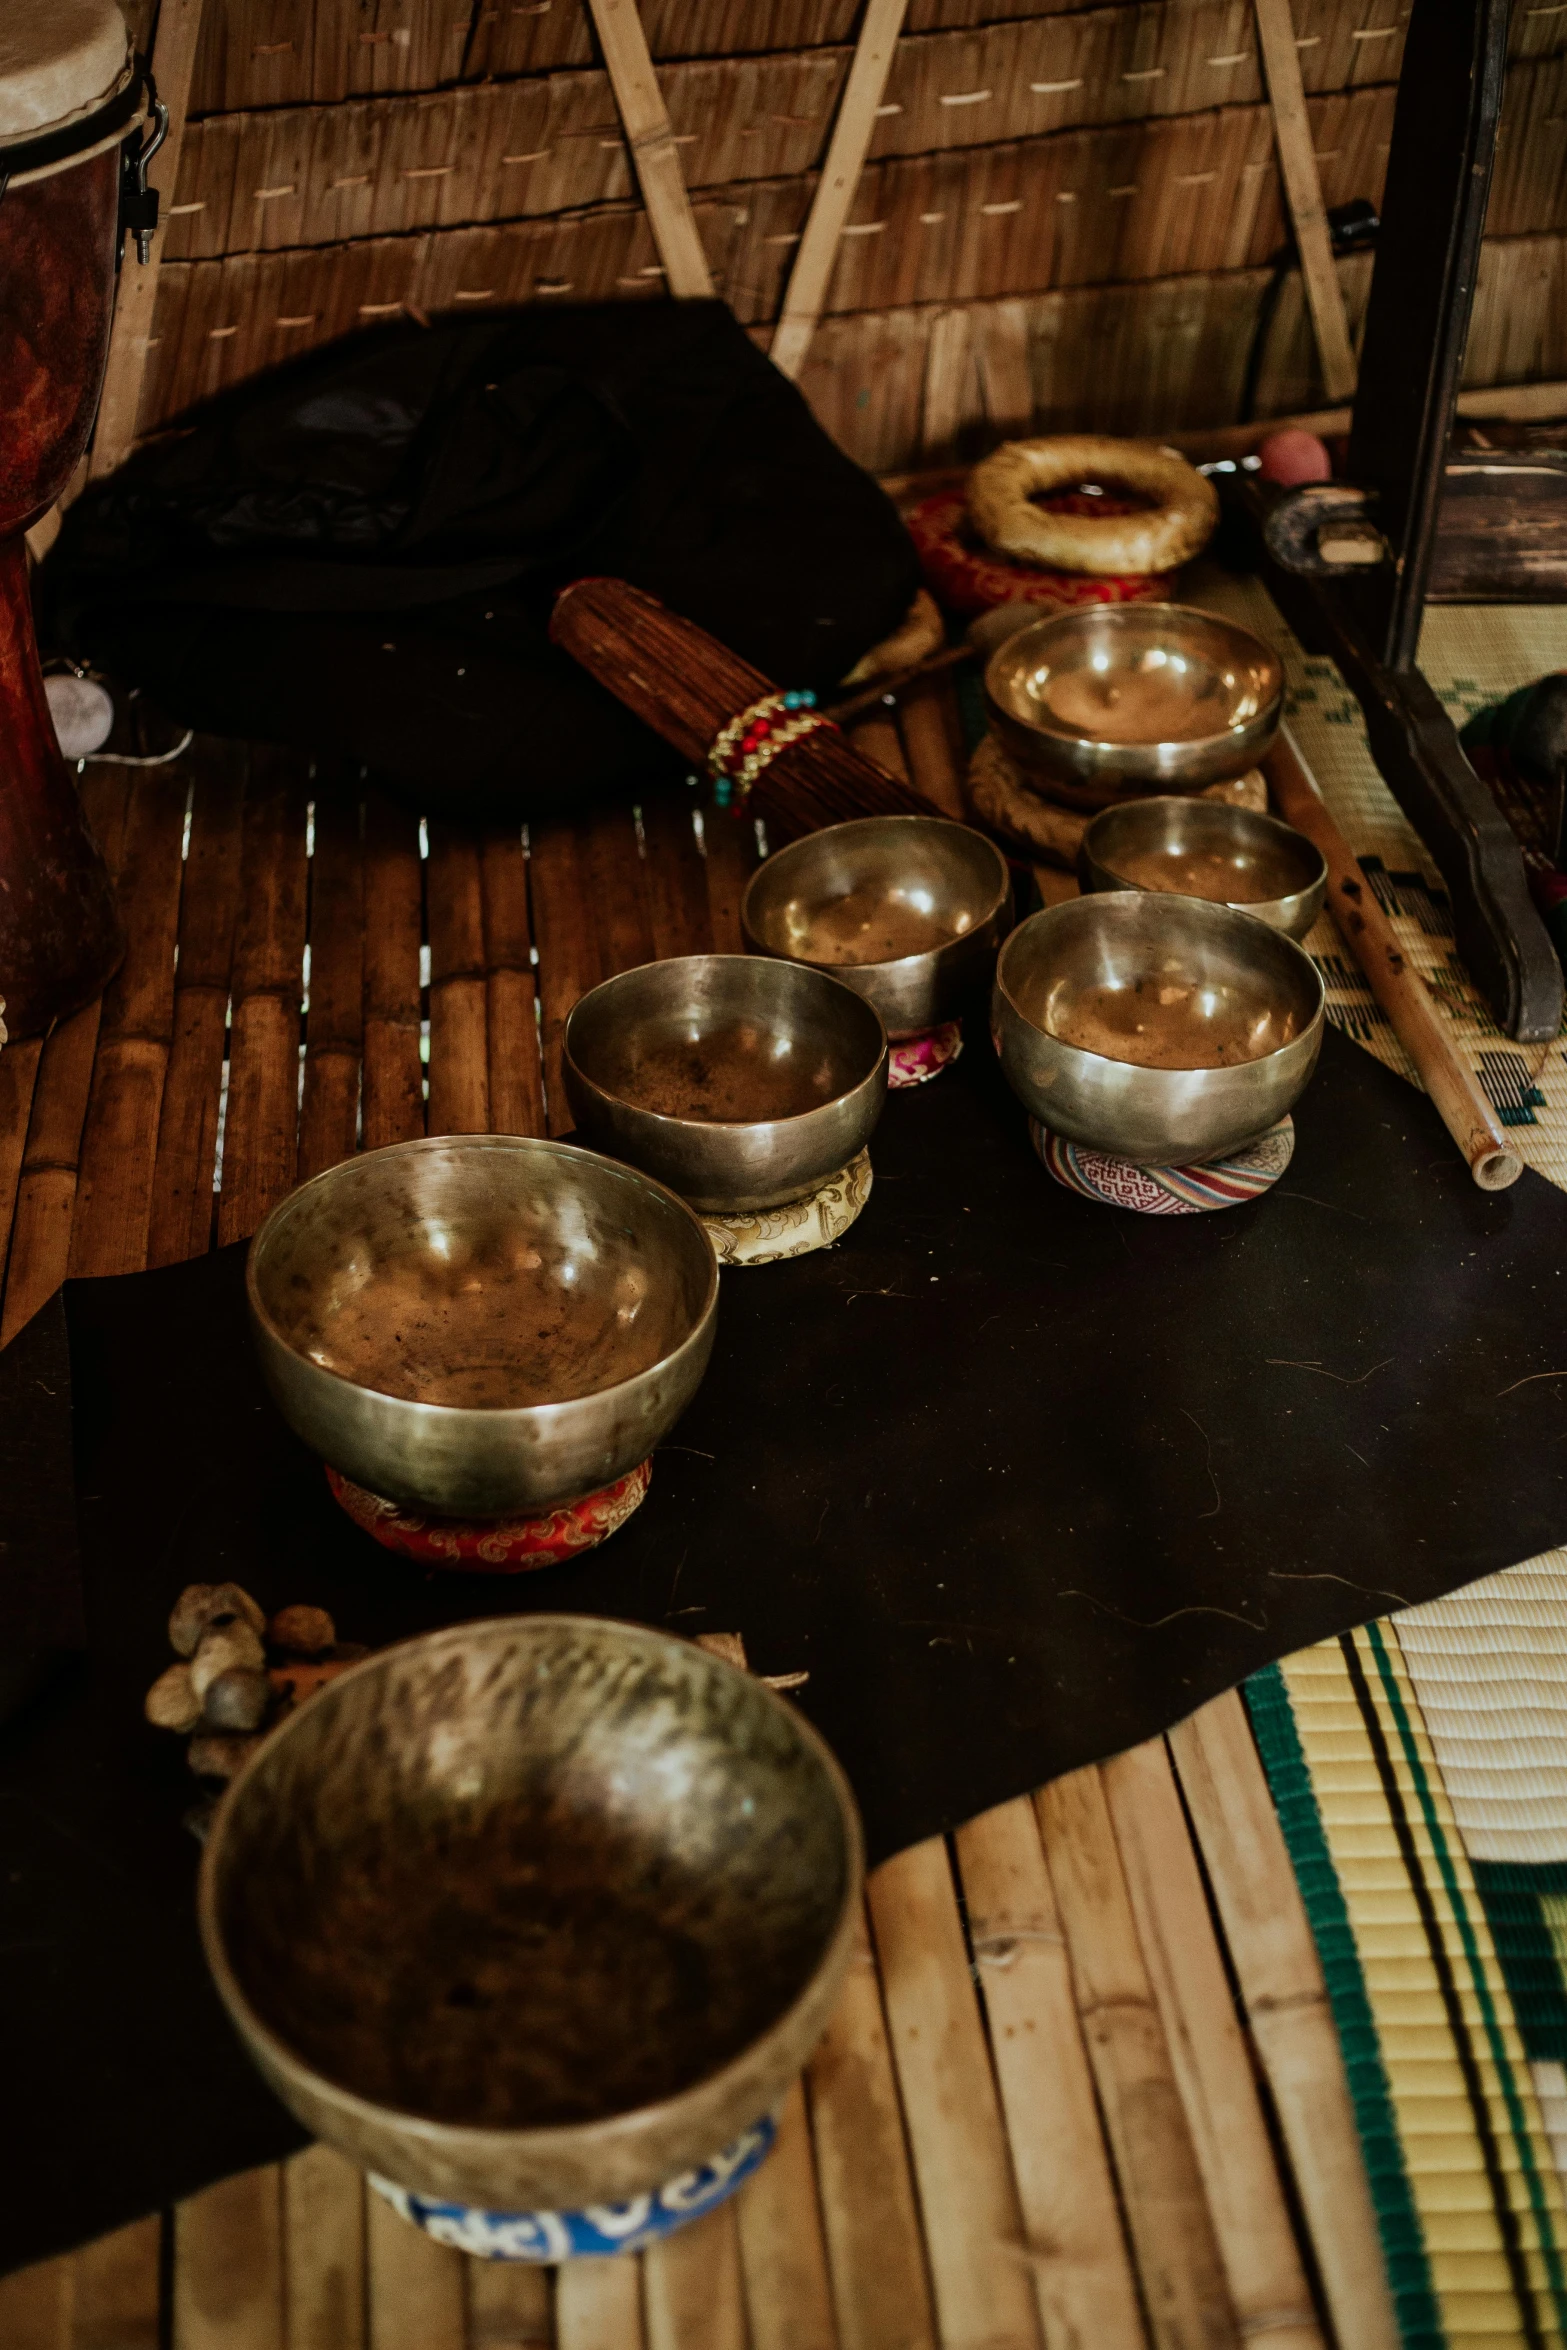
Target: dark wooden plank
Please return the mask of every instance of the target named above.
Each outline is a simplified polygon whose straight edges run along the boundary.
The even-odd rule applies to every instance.
[[[205,740],[192,748],[195,783],[179,914],[179,959],[175,982],[171,1048],[163,1090],[152,1190],[147,1261],[151,1266],[180,1261],[210,1248],[214,1225],[214,1172],[234,942],[239,910],[247,759],[242,746]]]
[[[351,1156],[357,1146],[363,1028],[363,979],[365,916],[361,804],[347,776],[322,777],[318,769],[310,879],[310,974],[297,1169],[301,1181]]]
[[[654,951],[644,863],[632,809],[622,805],[596,810],[579,833],[579,862],[585,862],[589,902],[595,927],[601,976],[607,978],[652,960]]]
[[[549,1133],[568,1132],[573,1122],[560,1077],[560,1039],[565,1020],[577,998],[600,979],[595,931],[588,903],[579,828],[567,820],[556,818],[532,829],[529,867],[533,933],[539,954],[538,982],[540,991],[545,1104]]]
[[[488,833],[480,847],[486,994],[489,1126],[493,1132],[539,1135],[545,1130],[537,1003],[528,898],[528,861],[518,827]]]
[[[42,1050],[42,1040],[32,1039],[0,1048],[0,1294],[3,1284],[32,1104]]]
[[[102,1009],[100,998],[63,1023],[45,1040],[39,1060],[18,1189],[0,1330],[0,1345],[6,1344],[60,1285],[68,1269],[81,1146]],[[83,782],[82,799],[89,823],[111,870],[117,876],[123,858],[129,790],[127,769],[110,767],[94,769]]]
[[[420,957],[423,889],[416,818],[373,791],[366,799],[364,889],[369,918],[365,926],[362,1139],[366,1149],[415,1138],[425,1132],[422,1064],[420,1054]]]
[[[712,931],[708,906],[705,862],[693,820],[699,802],[697,793],[683,786],[653,795],[642,804],[642,820],[646,859],[646,890],[654,954],[658,959],[712,951]]]
[[[709,911],[713,951],[736,954],[745,950],[739,917],[740,897],[759,859],[753,819],[742,809],[717,810],[709,804],[704,812],[703,834]]]
[[[159,1122],[174,1025],[175,952],[182,878],[182,846],[189,781],[182,762],[173,769],[140,773],[131,784],[119,897],[127,940],[126,960],[106,991],[82,1144],[70,1261],[71,1273],[97,1275],[141,1270],[147,1258]]]
[[[303,761],[293,752],[254,748],[246,807],[240,916],[234,955],[227,1111],[218,1213],[219,1244],[248,1237],[293,1185],[297,1163],[302,982],[307,900],[306,813],[308,786]]]
[[[962,783],[963,759],[955,696],[950,677],[939,677],[908,692],[899,708],[899,728],[908,769],[917,788],[947,815],[964,822],[968,818]]]
[[[430,1028],[428,1126],[431,1133],[484,1133],[489,1127],[486,961],[480,847],[472,832],[431,822],[426,880],[430,960]]]

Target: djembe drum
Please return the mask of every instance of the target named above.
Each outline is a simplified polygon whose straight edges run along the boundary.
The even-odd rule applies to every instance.
[[[0,10],[0,988],[13,1038],[39,1034],[101,992],[125,951],[110,876],[85,825],[76,789],[57,745],[45,696],[32,617],[24,533],[63,492],[86,446],[105,371],[122,228],[122,174],[145,177],[139,129],[147,113],[146,80],[113,0],[3,0]]]

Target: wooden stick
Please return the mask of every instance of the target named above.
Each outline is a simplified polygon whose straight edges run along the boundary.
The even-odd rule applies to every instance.
[[[310,882],[310,976],[297,1171],[301,1181],[353,1155],[356,1148],[360,1106],[363,1023],[365,911],[360,796],[347,786],[347,777],[324,778],[319,763]]]
[[[608,978],[652,960],[654,951],[644,862],[631,809],[624,807],[608,807],[596,811],[588,821],[582,843],[602,977]]]
[[[432,821],[428,829],[427,903],[430,952],[430,1033],[428,1127],[430,1133],[481,1134],[489,1130],[486,955],[479,841],[471,831]]]
[[[481,866],[488,1050],[488,1092],[490,1131],[538,1136],[544,1133],[544,1110],[528,900],[528,866],[519,829],[514,826],[485,835],[481,848]]]
[[[368,795],[365,812],[365,903],[370,912],[364,938],[363,1146],[368,1149],[416,1138],[424,1133],[423,1069],[420,1052],[420,966],[423,884],[416,819],[377,793]]]
[[[33,1039],[0,1049],[0,1295],[3,1286],[32,1103],[42,1049],[42,1039]]]
[[[936,2350],[919,2221],[875,1962],[862,1924],[837,2010],[806,2071],[807,2092],[840,2350]]]
[[[636,0],[589,0],[589,6],[644,201],[649,225],[670,294],[678,298],[712,299],[714,286],[684,179],[668,113],[660,90]]]
[[[549,1132],[555,1136],[569,1131],[574,1123],[561,1080],[561,1038],[566,1018],[578,998],[601,979],[590,912],[585,897],[578,829],[568,820],[555,817],[531,829],[530,886],[534,936],[538,949],[544,1096]]]
[[[754,823],[744,811],[707,809],[704,831],[708,909],[713,951],[726,955],[745,952],[739,910],[744,890],[757,864],[759,855]]]
[[[935,677],[975,656],[972,646],[965,644],[945,647],[914,663],[878,678],[845,699],[823,704],[823,713],[839,723],[919,687],[926,679]]]
[[[365,2334],[365,2178],[359,2169],[329,2147],[316,2144],[282,2165],[285,2316],[287,2350],[359,2350]]]
[[[1290,0],[1254,0],[1259,44],[1272,114],[1281,176],[1292,223],[1326,393],[1330,402],[1344,402],[1354,394],[1357,374],[1342,293],[1337,275],[1306,104]]]
[[[1266,2126],[1164,1741],[1161,1737],[1121,1755],[1100,1770],[1138,1931],[1197,2156],[1234,2306],[1248,2350],[1323,2350],[1323,2338],[1297,2248]]]
[[[162,2215],[150,2215],[95,2241],[72,2256],[72,2319],[71,2350],[110,2350],[110,2345],[151,2345],[163,2339],[159,2325],[162,2255],[167,2222]]]
[[[882,711],[877,714],[864,716],[852,721],[846,730],[850,741],[858,752],[889,775],[906,784],[910,780],[902,743],[898,730],[889,713]]]
[[[735,2208],[729,2201],[648,2248],[643,2257],[644,2303],[648,2350],[747,2350],[747,2325],[742,2290]]]
[[[739,2192],[735,2205],[747,2310],[750,2316],[751,2350],[837,2350],[837,2338],[803,2088],[796,2081],[784,2102],[774,2147],[753,2178]]]
[[[186,2350],[285,2350],[282,2262],[282,2201],[280,2168],[271,2165],[227,2178],[178,2204],[174,2218],[173,2339]]]
[[[644,2339],[641,2310],[641,2261],[619,2256],[577,2258],[562,2265],[557,2272],[555,2335],[557,2350],[641,2350]]]
[[[648,909],[655,958],[711,952],[714,947],[707,900],[706,861],[693,821],[698,811],[698,794],[687,786],[651,795],[642,805],[642,818],[647,850]]]
[[[198,740],[190,756],[195,777],[190,834],[181,895],[173,1039],[164,1086],[150,1218],[148,1263],[154,1267],[204,1253],[213,1243],[216,1139],[235,935],[240,900],[246,759],[240,746]]]
[[[868,0],[823,169],[790,277],[770,352],[775,365],[790,379],[798,378],[826,300],[846,218],[860,180],[907,7],[907,0]]]
[[[473,2259],[467,2263],[468,2350],[554,2350],[553,2279],[549,2270],[531,2263]],[[321,2350],[336,2350],[336,2345],[321,2344]],[[357,2350],[357,2343],[351,2340],[348,2350]]]
[[[1199,2341],[1209,2350],[1241,2350],[1238,2331],[1193,2145],[1137,1933],[1099,1773],[1092,1766],[1058,1780],[1035,1795],[1047,1861],[1068,1943],[1075,1994],[1095,2077],[1156,2350],[1182,2350]]]
[[[227,1114],[218,1221],[219,1243],[249,1237],[294,1184],[298,1149],[299,1052],[307,897],[306,821],[307,785],[304,762],[294,753],[256,748],[250,754],[240,918],[235,946]]]
[[[898,722],[915,786],[944,814],[964,823],[970,820],[962,784],[961,740],[950,681],[945,678],[922,684],[901,703]]]
[[[366,2195],[368,2350],[466,2350],[465,2257],[461,2252],[438,2243],[403,2218],[381,2195],[372,2191]]]
[[[980,2345],[1004,2344],[1011,2350],[1039,2343],[1038,2312],[1027,2264],[1015,2256],[1023,2240],[1022,2221],[944,1841],[936,1837],[899,1854],[872,1873],[867,1889],[891,2042],[912,2151],[940,2333],[945,2350],[979,2350]]]
[[[31,2265],[0,2279],[0,2337],[11,2350],[73,2350],[73,2262],[67,2256]],[[147,2338],[156,2342],[156,2302],[153,2310],[154,2330]]]
[[[959,1828],[955,1840],[977,1976],[985,2006],[1023,2220],[1025,2243],[1047,2343],[1137,2345],[1143,2340],[1137,2293],[1074,1999],[1064,1936],[1031,1803],[1020,1797]]]
[[[1211,1702],[1170,1733],[1170,1745],[1201,1848],[1250,2026],[1282,2130],[1340,2350],[1395,2350],[1400,2340],[1339,2040],[1312,1931],[1240,1695],[1232,1691]]]
[[[1481,1188],[1497,1191],[1518,1181],[1524,1162],[1448,1031],[1428,989],[1405,956],[1367,878],[1321,796],[1287,727],[1283,727],[1262,764],[1281,816],[1317,845],[1329,869],[1328,903],[1336,925]]]
[[[134,444],[153,328],[159,271],[170,205],[176,185],[201,18],[202,0],[160,0],[151,62],[159,96],[169,109],[168,135],[149,169],[149,183],[160,192],[160,216],[147,265],[140,264],[133,239],[125,247],[105,375],[89,464],[89,478],[97,479],[122,463]]]

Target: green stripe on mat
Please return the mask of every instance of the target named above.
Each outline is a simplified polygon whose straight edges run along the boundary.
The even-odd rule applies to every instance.
[[[1407,2350],[1444,2350],[1447,2339],[1438,2307],[1363,1972],[1340,1883],[1331,1856],[1281,1668],[1271,1664],[1248,1678],[1242,1690],[1318,1951],[1342,2051],[1402,2340]]]
[[[1542,1904],[1543,1897],[1567,1898],[1567,1862],[1526,1863],[1471,1860],[1471,1871],[1484,1908],[1526,2053],[1532,2058],[1567,2064],[1567,1990]]]
[[[1536,2159],[1532,2135],[1480,1955],[1471,1914],[1454,1866],[1450,1848],[1380,1626],[1375,1620],[1365,1627],[1396,1728],[1460,1939],[1523,2174],[1547,2272],[1558,2325],[1567,2330],[1567,2302],[1561,2260]]]

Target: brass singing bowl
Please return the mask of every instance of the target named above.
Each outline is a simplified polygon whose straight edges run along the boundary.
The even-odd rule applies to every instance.
[[[852,1794],[826,1745],[793,1706],[744,1672],[662,1632],[611,1621],[535,1614],[454,1627],[381,1651],[329,1684],[272,1732],[223,1798],[205,1848],[197,1903],[206,1957],[229,2014],[267,2082],[310,2131],[371,2172],[413,2191],[500,2211],[573,2209],[643,2194],[709,2158],[777,2104],[829,2021],[852,1945],[862,1885],[862,1841]]]
[[[991,1018],[1006,1079],[1029,1112],[1055,1133],[1145,1165],[1184,1165],[1223,1155],[1255,1140],[1290,1109],[1310,1079],[1321,1046],[1324,988],[1312,959],[1288,937],[1251,917],[1198,899],[1128,891],[1077,897],[1030,916],[1010,935],[998,959]]]
[[[741,925],[751,951],[831,973],[873,1005],[893,1040],[921,1033],[955,1017],[990,979],[1000,942],[1011,923],[1012,893],[1007,859],[991,841],[965,825],[942,818],[904,815],[868,818],[823,828],[777,851],[753,875],[742,898]]]
[[[1107,796],[1131,786],[1192,792],[1253,768],[1276,734],[1282,711],[1283,669],[1275,652],[1251,632],[1215,615],[1173,604],[1129,603],[1071,609],[1018,631],[992,652],[983,677],[991,722],[1014,757],[1079,794]]]
[[[1243,911],[1298,941],[1306,936],[1322,911],[1328,880],[1327,867],[1316,845],[1292,827],[1267,814],[1203,799],[1163,796],[1132,801],[1102,811],[1088,824],[1079,853],[1079,876],[1088,891],[1143,890],[1198,897]]]
[[[877,1011],[839,979],[806,966],[745,955],[671,958],[627,971],[583,995],[566,1020],[562,1057],[565,1088],[579,1132],[596,1147],[645,1170],[701,1210],[759,1210],[800,1197],[855,1158],[867,1142],[884,1105],[888,1063],[887,1037]]]
[[[253,1334],[269,1389],[289,1425],[332,1466],[376,1494],[444,1515],[482,1517],[544,1511],[603,1487],[639,1464],[670,1429],[697,1389],[712,1349],[716,1321],[718,1268],[705,1230],[681,1200],[640,1173],[560,1142],[501,1135],[428,1138],[362,1154],[301,1185],[271,1213],[251,1243],[246,1282]]]

